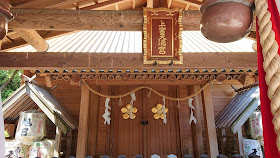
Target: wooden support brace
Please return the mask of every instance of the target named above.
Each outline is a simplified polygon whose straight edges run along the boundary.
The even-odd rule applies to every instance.
[[[55,138],[54,151],[54,157],[55,157],[59,158],[60,156],[61,143],[61,139],[62,135],[61,131],[57,126],[56,129],[56,134]]]
[[[46,84],[47,87],[52,87],[52,80],[50,75],[46,75],[48,76],[45,76]]]
[[[153,8],[153,0],[147,0],[147,8]]]
[[[194,157],[200,157],[198,156],[204,153],[203,138],[201,122],[201,118],[200,114],[201,108],[199,104],[198,96],[195,96],[193,99],[193,104],[195,108],[195,110],[193,110],[195,118],[197,119],[197,123],[196,124],[192,123],[191,125],[192,129],[192,137],[193,145]],[[189,92],[191,95],[200,89],[200,85],[194,85],[190,87]]]
[[[205,129],[207,141],[207,145],[208,153],[209,154],[211,158],[216,158],[217,155],[219,155],[218,147],[216,130],[215,123],[214,112],[213,107],[212,96],[210,86],[209,86],[204,89],[202,94],[203,102],[203,111],[204,115]]]
[[[222,154],[226,154],[226,140],[227,142],[226,135],[226,130],[227,129],[223,128],[221,130],[221,152]]]
[[[71,129],[67,134],[66,144],[66,148],[67,152],[66,150],[66,155],[64,155],[68,158],[72,155],[72,135],[73,131]]]
[[[237,133],[237,138],[238,144],[239,154],[244,156],[244,152],[243,139],[242,128],[240,128]]]
[[[81,88],[81,98],[80,107],[79,122],[79,126],[77,142],[77,146],[76,157],[81,158],[85,157],[86,156],[87,148],[88,130],[88,125],[89,107],[89,99],[90,101],[89,89],[85,86],[87,85],[82,85]]]
[[[18,33],[24,40],[32,46],[39,52],[43,52],[47,51],[49,46],[48,45],[44,39],[34,30],[19,30],[15,29],[14,31]]]
[[[172,2],[172,0],[167,0],[168,4],[168,8],[171,8]]]
[[[130,7],[134,10],[136,6],[135,7],[136,3],[136,0],[131,0],[132,5],[131,3],[132,7]]]

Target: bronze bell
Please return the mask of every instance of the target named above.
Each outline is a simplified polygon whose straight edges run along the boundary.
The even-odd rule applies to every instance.
[[[208,39],[212,41],[224,43],[228,42],[232,42],[240,39],[247,36],[250,32],[252,24],[253,12],[252,13],[253,0],[205,0],[202,4],[200,8],[201,16],[200,26],[202,34]]]
[[[8,21],[12,19],[13,17],[11,13],[10,12],[11,5],[9,4],[8,0],[1,0],[0,3],[0,40],[1,40],[6,36],[8,29]]]

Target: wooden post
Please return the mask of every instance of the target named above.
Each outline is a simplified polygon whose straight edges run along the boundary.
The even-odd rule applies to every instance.
[[[48,76],[45,76],[46,86],[48,87],[52,87],[52,80],[50,75],[46,75]]]
[[[89,90],[84,83],[81,87],[81,98],[80,107],[79,122],[79,126],[77,142],[77,146],[76,157],[82,158],[86,156],[87,146],[88,128],[88,124],[89,106]]]
[[[227,129],[223,128],[221,130],[221,151],[219,151],[223,154],[226,154],[226,149],[225,151],[226,147],[226,140],[227,142],[226,137],[226,130]]]
[[[96,95],[92,93],[92,95],[90,95],[90,104],[91,106],[89,108],[90,113],[89,116],[89,130],[88,130],[90,133],[88,137],[89,142],[88,143],[88,154],[89,154],[94,157],[96,156],[96,152],[97,136],[98,119],[99,101],[99,96]],[[97,91],[100,91],[100,86],[94,86],[93,89]]]
[[[70,130],[67,134],[66,145],[66,151],[67,149],[65,157],[67,157],[67,158],[71,156],[72,154],[72,132],[74,131]]]
[[[200,117],[201,118],[200,114],[201,108],[199,104],[198,96],[195,96],[193,99],[193,104],[195,108],[195,110],[193,110],[195,118],[197,119],[197,123],[196,124],[192,123],[191,125],[192,131],[192,141],[193,145],[194,157],[200,157],[198,156],[204,153],[203,140],[201,121]],[[189,90],[189,94],[193,94],[194,93],[200,89],[200,85],[192,85],[194,86],[190,86]]]
[[[216,130],[215,123],[213,106],[212,97],[210,86],[207,86],[203,91],[202,95],[203,101],[203,111],[204,115],[205,129],[207,141],[207,145],[208,153],[209,154],[211,158],[216,158],[217,155],[219,155],[218,147]]]
[[[238,144],[239,154],[244,156],[244,152],[243,139],[242,128],[240,128],[237,133],[237,138]]]
[[[62,134],[60,129],[57,127],[56,128],[56,134],[55,138],[54,151],[54,157],[60,157],[61,142],[61,138]]]

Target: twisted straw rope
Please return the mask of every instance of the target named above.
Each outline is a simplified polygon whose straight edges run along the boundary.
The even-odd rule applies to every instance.
[[[126,93],[114,96],[103,94],[99,92],[96,91],[90,87],[87,83],[87,82],[84,81],[83,84],[85,84],[88,89],[95,94],[101,97],[110,98],[117,99],[115,98],[120,98],[130,95],[130,94],[142,89],[147,89],[162,97],[164,97],[169,100],[177,101],[181,101],[186,100],[195,96],[205,89],[207,86],[212,85],[213,81],[210,81],[206,83],[203,87],[194,93],[188,96],[181,98],[176,98],[167,96],[157,91],[150,87],[146,86],[141,86],[134,89]]]
[[[278,49],[279,47],[276,40],[275,39],[275,34],[273,30],[272,29],[272,22],[270,21],[271,15],[271,13],[266,9],[268,9],[268,5],[266,0],[255,0],[256,12],[256,14],[258,18],[259,32],[260,38],[260,43],[262,47],[262,51],[264,60],[263,65],[264,71],[266,72],[265,79],[266,83],[268,86],[268,90],[267,94],[269,98],[271,101],[271,111],[274,118],[272,120],[277,137],[276,143],[279,151],[280,151],[280,87],[280,58],[278,53]]]

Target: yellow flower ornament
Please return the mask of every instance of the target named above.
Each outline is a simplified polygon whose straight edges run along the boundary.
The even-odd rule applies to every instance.
[[[157,104],[157,106],[152,108],[152,112],[154,113],[153,117],[157,120],[160,119],[164,119],[163,109],[163,105],[161,104]],[[165,115],[168,111],[168,108],[165,107]]]
[[[126,119],[130,119],[128,118],[132,119],[135,119],[136,115],[135,114],[137,113],[138,109],[137,108],[132,106],[131,104],[127,104],[125,108],[124,106],[121,110],[121,111],[123,114],[123,118]]]

